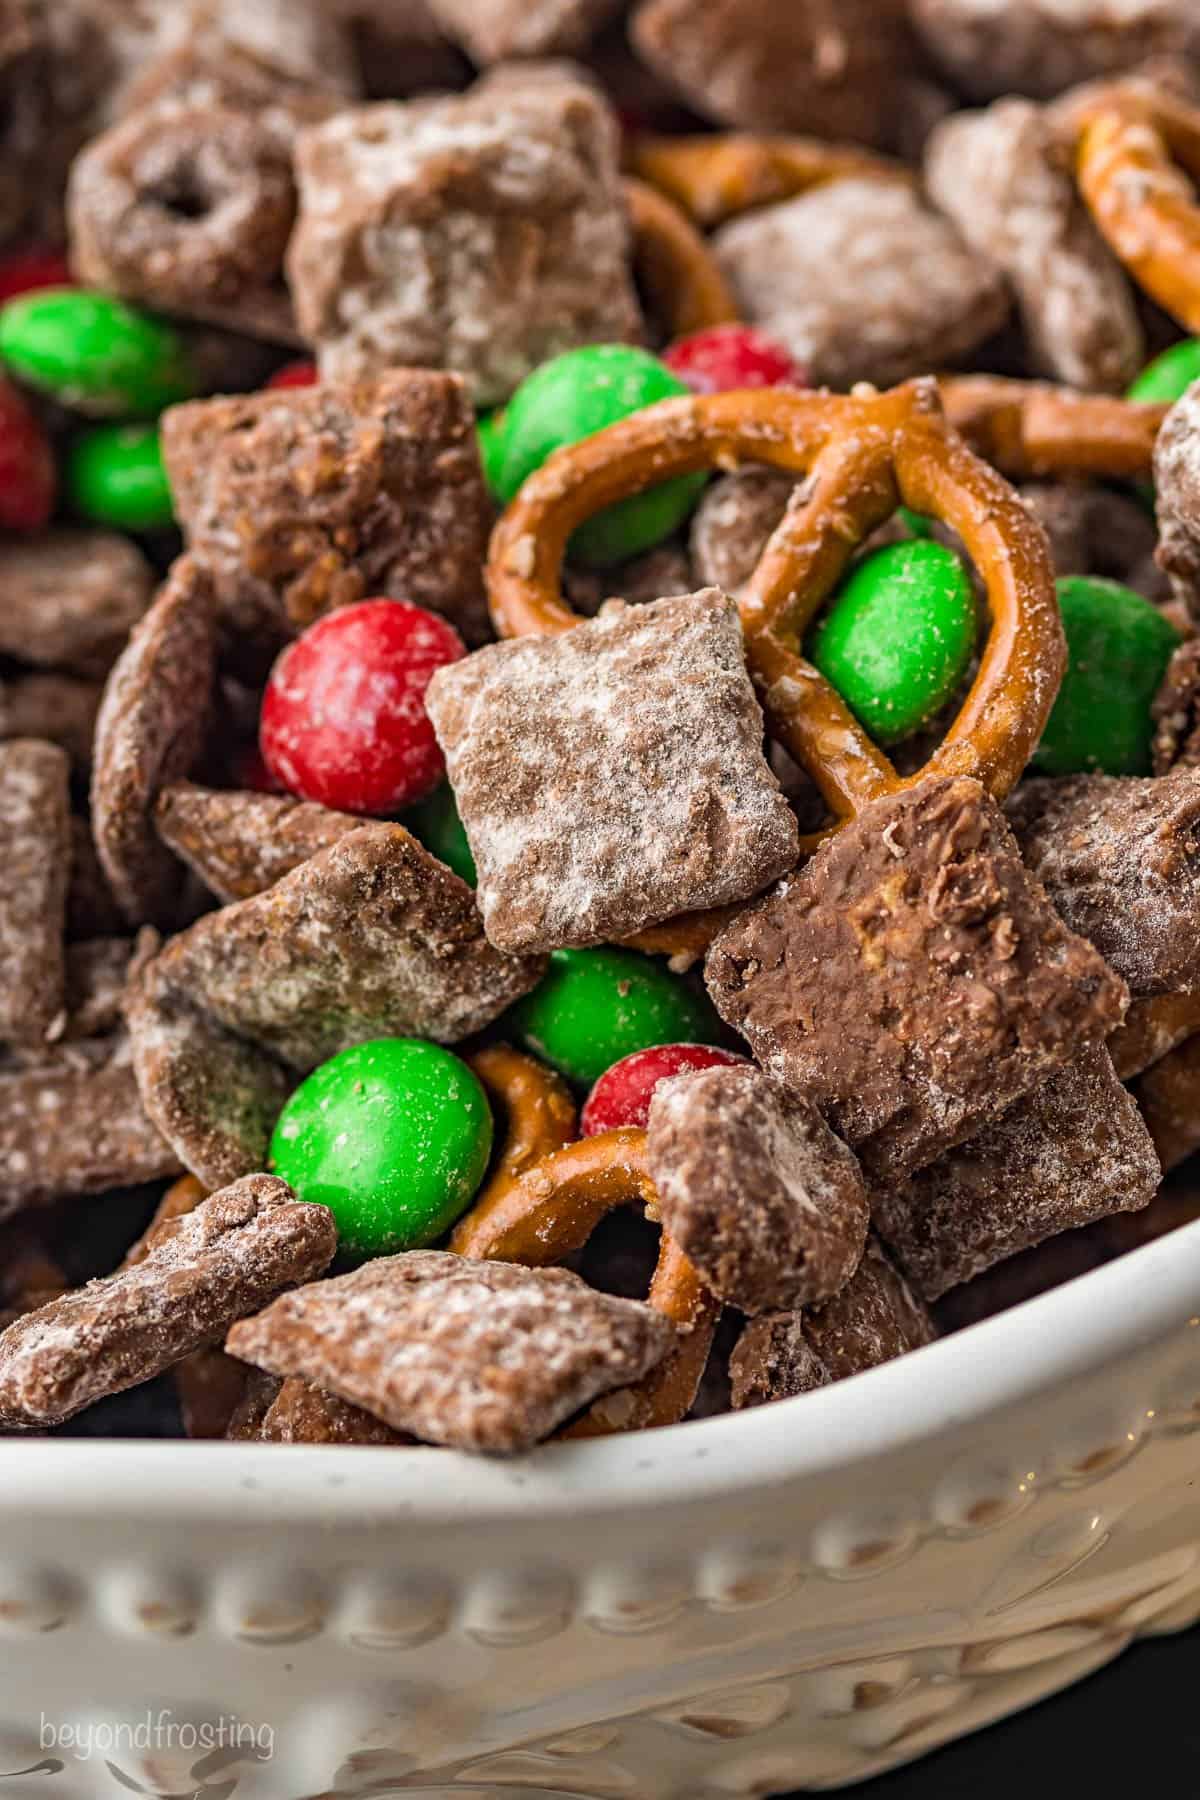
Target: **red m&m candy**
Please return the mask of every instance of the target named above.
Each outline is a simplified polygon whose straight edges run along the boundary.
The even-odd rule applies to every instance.
[[[703,394],[776,386],[807,387],[809,377],[784,348],[758,330],[739,324],[722,324],[700,331],[675,341],[660,358],[694,393]]]
[[[56,465],[51,445],[37,417],[18,390],[0,378],[0,526],[11,530],[36,531],[45,526],[53,512],[56,490]]]
[[[623,1126],[644,1127],[648,1120],[651,1099],[658,1084],[672,1076],[715,1067],[745,1063],[747,1058],[722,1049],[698,1044],[673,1044],[637,1051],[611,1066],[595,1084],[583,1109],[580,1122],[582,1135],[589,1136]]]
[[[341,608],[320,619],[281,654],[272,671],[263,700],[260,724],[260,747],[268,769],[290,792],[335,809],[378,815],[394,813],[422,798],[442,778],[444,761],[424,706],[424,693],[435,670],[464,656],[465,647],[457,632],[440,616],[406,601],[374,599]]]
[[[282,366],[271,375],[265,385],[270,389],[286,389],[307,387],[318,384],[319,377],[316,365],[310,359],[296,359]]]

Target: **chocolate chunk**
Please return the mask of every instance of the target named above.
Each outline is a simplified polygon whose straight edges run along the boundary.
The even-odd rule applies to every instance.
[[[838,1292],[853,1274],[864,1252],[870,1206],[856,1158],[825,1124],[813,1103],[753,1067],[726,1066],[683,1076],[658,1086],[649,1114],[647,1158],[665,1228],[719,1298],[750,1314],[821,1301]]]
[[[487,635],[481,573],[492,514],[479,463],[474,422],[462,385],[452,374],[396,369],[355,387],[321,386],[194,402],[168,410],[162,424],[163,451],[180,522],[191,546],[212,576],[222,634],[237,663],[260,675],[284,641],[330,609],[368,597],[396,596],[446,615],[473,642]]]
[[[174,990],[157,960],[143,970],[126,995],[126,1010],[138,1090],[147,1115],[183,1165],[212,1190],[266,1165],[274,1124],[295,1081],[269,1053],[229,1032],[185,993]]]
[[[0,682],[0,742],[20,738],[39,738],[65,749],[75,770],[85,772],[91,767],[94,737],[102,692],[99,681],[49,673],[35,673]]]
[[[1086,774],[1024,782],[1008,802],[1006,809],[1026,862],[1070,928],[1089,940],[1139,999],[1200,985],[1200,768],[1182,768],[1159,779]]]
[[[1157,519],[1160,537],[1156,560],[1170,579],[1174,596],[1185,606],[1192,620],[1200,622],[1200,382],[1194,382],[1167,414],[1157,436],[1154,457],[1154,477]]]
[[[1181,644],[1174,653],[1152,707],[1155,730],[1152,748],[1154,774],[1163,777],[1176,767],[1200,768],[1200,639],[1193,638]]]
[[[0,591],[4,595],[0,618],[0,652],[27,664],[102,678],[123,647],[129,633],[149,604],[153,588],[153,570],[132,540],[107,531],[63,528],[0,543]]]
[[[97,724],[92,789],[92,822],[97,851],[115,898],[132,925],[167,917],[179,886],[180,868],[153,831],[152,814],[159,787],[186,774],[200,754],[208,721],[215,664],[215,636],[211,584],[196,558],[182,557],[175,565],[149,612],[137,627],[109,677]]]
[[[997,271],[969,252],[948,220],[928,209],[905,183],[867,178],[846,178],[827,183],[783,204],[762,207],[720,228],[711,244],[747,319],[784,345],[808,373],[813,384],[845,389],[860,380],[886,386],[961,360],[1003,323],[1010,301]]]
[[[636,1382],[662,1361],[672,1347],[674,1332],[666,1320],[642,1303],[601,1294],[564,1269],[528,1269],[504,1263],[470,1262],[444,1252],[417,1251],[371,1261],[353,1272],[283,1297],[263,1313],[232,1330],[225,1344],[230,1353],[283,1376],[301,1375],[400,1430],[432,1443],[489,1452],[515,1452],[530,1448],[597,1397]]]
[[[1130,1007],[1123,1025],[1108,1039],[1108,1049],[1118,1077],[1125,1082],[1143,1072],[1200,1029],[1200,992],[1162,995],[1150,1000],[1135,1001]]]
[[[1090,1047],[993,1125],[904,1183],[880,1183],[871,1199],[875,1226],[917,1291],[930,1301],[1003,1259],[1062,1232],[1084,1226],[1113,1212],[1137,1210],[1151,1201],[1161,1176],[1157,1156],[1133,1101],[1116,1077],[1106,1048]]]
[[[212,790],[183,781],[162,790],[154,818],[160,837],[218,898],[226,902],[245,899],[264,891],[315,853],[362,826],[360,818],[292,798],[247,791]]]
[[[1164,1172],[1169,1172],[1200,1147],[1200,1034],[1190,1036],[1141,1075],[1133,1085],[1133,1092],[1147,1125]]]
[[[927,1308],[917,1299],[876,1238],[870,1236],[856,1272],[839,1292],[817,1307],[767,1313],[750,1321],[741,1335],[730,1362],[732,1405],[737,1409],[799,1394],[870,1369],[934,1341],[938,1330]]]
[[[334,1254],[337,1234],[331,1214],[322,1206],[299,1203],[285,1183],[266,1175],[253,1175],[212,1196],[161,1238],[145,1261],[88,1285],[20,1319],[0,1336],[0,1418],[11,1424],[35,1426],[61,1422],[103,1397],[149,1380],[193,1351],[220,1338],[234,1321],[262,1307],[285,1287],[318,1276]]]
[[[479,898],[489,939],[503,949],[520,950],[591,944],[626,935],[679,913],[747,898],[796,861],[797,827],[762,752],[763,719],[746,670],[740,622],[733,601],[711,589],[630,609],[617,604],[564,634],[494,645],[437,672],[426,696],[479,874]]]
[[[288,255],[288,274],[302,331],[318,346],[326,380],[353,381],[398,365],[452,369],[466,378],[474,403],[481,407],[503,402],[532,370],[559,353],[582,344],[632,340],[640,336],[640,316],[631,276],[631,236],[618,172],[618,124],[601,95],[584,82],[508,75],[503,82],[484,81],[463,96],[349,110],[301,137],[297,161],[301,213]]]
[[[430,0],[432,14],[449,37],[461,44],[475,63],[483,65],[513,58],[580,52],[620,9],[622,0],[538,0],[531,6],[524,0]]]
[[[416,1036],[452,1043],[481,1029],[537,983],[545,967],[539,958],[506,956],[486,941],[471,889],[398,825],[374,824],[362,827],[302,864],[265,893],[208,915],[170,941],[152,966],[157,984],[204,1010],[221,1025],[304,1073],[346,1046],[385,1036]]]
[[[0,745],[0,842],[4,843],[0,871],[0,1039],[30,1044],[45,1039],[60,1018],[64,1003],[63,935],[70,854],[69,763],[63,750],[39,740],[23,739]]]
[[[635,46],[642,58],[702,113],[726,124],[754,130],[798,132],[887,146],[895,142],[908,95],[904,78],[913,65],[902,0],[789,0],[785,6],[773,0],[646,0],[635,12],[630,31]]]
[[[1128,278],[1099,233],[1075,185],[1070,149],[1043,110],[1030,102],[1014,97],[999,101],[983,112],[957,112],[936,128],[926,149],[923,173],[931,200],[954,222],[969,247],[1003,273],[1015,292],[1032,362],[1038,371],[1067,385],[1091,391],[1123,392],[1145,362],[1144,340]]]
[[[1122,1021],[1128,991],[1086,942],[1066,929],[1021,862],[1015,841],[999,810],[973,779],[931,779],[875,802],[819,849],[808,865],[731,923],[711,946],[705,975],[721,1016],[746,1036],[764,1067],[813,1100],[874,1176],[895,1182],[976,1133]]]
[[[1014,93],[1047,99],[1081,82],[1105,75],[1120,75],[1146,57],[1170,53],[1200,54],[1200,22],[1191,0],[1122,0],[1118,7],[1104,0],[1009,0],[910,0],[913,21],[926,49],[956,87],[978,101]]]
[[[0,1216],[67,1197],[99,1193],[177,1174],[180,1161],[144,1112],[125,1046],[108,1040],[69,1046],[59,1055],[0,1074]]]
[[[256,1434],[261,1441],[299,1443],[402,1445],[414,1442],[410,1434],[398,1432],[363,1410],[299,1377],[294,1376],[284,1381],[263,1415]]]

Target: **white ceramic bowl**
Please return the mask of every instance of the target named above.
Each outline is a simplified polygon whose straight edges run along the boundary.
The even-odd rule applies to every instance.
[[[706,1800],[850,1783],[1049,1694],[1115,1656],[1138,1632],[1177,1629],[1200,1615],[1200,1223],[1002,1316],[853,1381],[774,1407],[636,1437],[550,1448],[517,1462],[482,1461],[441,1451],[12,1440],[0,1450],[0,1800],[104,1795],[375,1796],[400,1792],[513,1800],[514,1793],[615,1800]]]

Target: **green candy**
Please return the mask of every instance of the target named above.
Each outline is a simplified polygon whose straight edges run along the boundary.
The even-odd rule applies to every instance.
[[[956,691],[968,667],[976,639],[976,607],[969,575],[962,559],[940,544],[920,537],[870,552],[853,568],[813,633],[808,654],[876,741],[885,746],[899,742],[927,723]]]
[[[1175,403],[1200,375],[1200,340],[1190,338],[1174,344],[1151,361],[1141,372],[1127,390],[1127,400],[1142,403]]]
[[[486,483],[492,494],[498,496],[501,491],[501,473],[506,444],[506,413],[498,409],[477,419],[477,430],[480,458]]]
[[[1068,651],[1068,670],[1032,763],[1051,776],[1094,770],[1111,775],[1142,775],[1150,773],[1153,726],[1150,709],[1171,656],[1181,636],[1158,609],[1140,595],[1117,582],[1096,577],[1067,576],[1056,583]]]
[[[915,538],[930,538],[932,531],[932,520],[927,516],[916,512],[902,504],[897,508],[896,515],[910,535]]]
[[[197,386],[184,339],[172,326],[107,295],[76,289],[46,289],[19,296],[0,309],[0,359],[19,380],[75,411],[94,417],[154,417],[166,406],[193,396]]]
[[[635,1051],[669,1043],[720,1043],[724,1037],[720,1022],[707,999],[650,957],[622,948],[605,947],[593,949],[561,949],[550,953],[550,969],[538,987],[509,1010],[505,1023],[525,1047],[581,1086],[591,1086],[610,1066]]]
[[[174,521],[172,498],[161,454],[158,430],[154,424],[98,426],[81,435],[72,445],[66,461],[66,489],[74,509],[90,521],[129,532],[148,532],[170,527]]]
[[[443,783],[425,799],[412,807],[403,815],[402,822],[434,856],[451,868],[463,880],[473,887],[477,884],[476,867],[457,808],[453,792],[448,783]]]
[[[342,1248],[357,1256],[369,1257],[422,1247],[436,1241],[467,1209],[485,1174],[492,1145],[493,1119],[481,1084],[463,1061],[442,1047],[417,1039],[383,1038],[345,1049],[315,1070],[292,1095],[276,1123],[270,1150],[270,1166],[304,1201],[323,1204],[333,1212]]]
[[[522,383],[510,401],[504,417],[503,449],[494,483],[499,498],[507,505],[525,481],[558,448],[580,441],[661,400],[688,394],[689,390],[658,358],[639,348],[616,344],[580,348],[566,353],[541,366]],[[582,524],[572,536],[568,552],[576,561],[606,568],[635,556],[669,537],[693,509],[708,478],[702,473],[675,478],[610,506]]]

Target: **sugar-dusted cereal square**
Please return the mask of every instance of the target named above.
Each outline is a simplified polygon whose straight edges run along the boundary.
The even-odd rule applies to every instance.
[[[687,911],[748,899],[793,865],[798,853],[797,824],[763,755],[763,718],[747,674],[740,622],[733,601],[714,588],[633,608],[610,602],[597,617],[553,638],[526,638],[487,648],[437,673],[426,696],[479,873],[478,896],[488,937],[501,949],[528,950],[591,944],[624,936]]]

